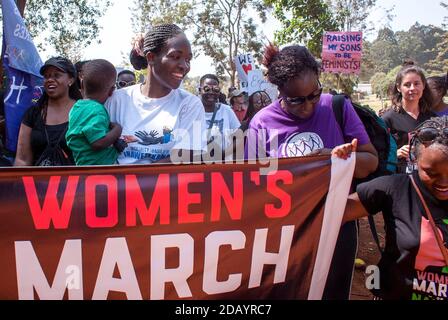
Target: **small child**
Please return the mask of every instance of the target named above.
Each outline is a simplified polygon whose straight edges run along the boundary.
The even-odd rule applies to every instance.
[[[84,100],[77,101],[69,113],[69,124],[66,136],[67,145],[72,150],[76,165],[109,165],[116,164],[118,156],[120,150],[114,146],[119,139],[123,128],[118,123],[111,123],[109,115],[104,106],[105,101],[111,96],[115,88],[116,76],[116,68],[109,62],[102,59],[97,59],[89,62],[83,66],[82,88]]]

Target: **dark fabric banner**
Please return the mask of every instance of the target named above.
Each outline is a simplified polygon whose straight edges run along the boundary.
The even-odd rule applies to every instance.
[[[179,166],[167,165],[52,168],[13,168],[0,170],[0,255],[2,259],[2,271],[0,275],[0,299],[297,299],[318,298],[325,281],[340,223],[326,223],[332,230],[332,240],[322,240],[321,230],[327,214],[329,197],[341,201],[342,211],[350,184],[350,169],[340,169],[341,173],[349,176],[346,183],[340,178],[332,188],[335,166],[328,157],[307,157],[279,160],[277,172],[261,176],[258,164],[185,165]],[[322,248],[330,248],[319,264],[325,271],[316,271],[316,260]],[[315,288],[317,295],[310,296],[310,286]],[[329,189],[343,193],[330,195]]]

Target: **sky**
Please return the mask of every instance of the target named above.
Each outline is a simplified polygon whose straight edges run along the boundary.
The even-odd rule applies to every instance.
[[[112,5],[101,19],[99,23],[102,28],[100,34],[101,44],[92,44],[84,50],[84,59],[101,58],[107,59],[117,66],[121,66],[130,51],[133,35],[131,23],[131,13],[128,7],[133,3],[130,1],[116,0],[112,0]],[[393,13],[395,16],[391,24],[392,29],[395,31],[407,30],[416,22],[427,25],[432,24],[437,26],[441,26],[444,16],[448,16],[448,10],[444,9],[440,6],[440,0],[377,0],[377,7],[373,9],[369,18],[377,28],[384,26],[386,22],[384,9],[389,9],[394,7]],[[190,76],[198,76],[215,71],[210,58],[200,56],[192,60]],[[263,24],[261,30],[268,39],[273,39],[275,30],[280,27],[279,22],[271,17],[267,23]],[[377,33],[368,34],[368,40],[373,41]]]

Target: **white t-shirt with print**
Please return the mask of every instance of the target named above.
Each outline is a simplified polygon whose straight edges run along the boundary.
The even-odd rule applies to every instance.
[[[220,103],[219,108],[216,113],[215,119],[214,119],[212,127],[210,129],[210,124],[213,116],[213,112],[206,112],[205,115],[206,124],[209,136],[217,136],[218,134],[222,136],[224,140],[222,146],[226,146],[230,143],[226,139],[226,137],[230,136],[234,131],[240,127],[240,123],[236,115],[230,106]]]
[[[201,152],[206,149],[205,138],[201,130],[205,125],[205,114],[201,99],[181,89],[172,90],[167,96],[160,98],[148,98],[141,93],[140,84],[118,90],[106,101],[105,106],[109,113],[111,121],[119,124],[123,127],[122,136],[128,143],[128,147],[120,155],[118,159],[120,164],[131,164],[152,163],[168,157],[172,149],[191,150]]]

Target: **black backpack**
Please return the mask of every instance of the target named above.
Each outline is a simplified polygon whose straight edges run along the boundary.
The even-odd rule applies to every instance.
[[[380,176],[394,174],[397,169],[397,145],[395,140],[390,133],[383,119],[378,116],[370,107],[357,104],[352,102],[355,111],[363,124],[371,142],[375,148],[378,154],[378,158],[379,162],[378,167],[375,171],[365,178],[361,179],[354,179],[354,187],[359,184],[373,179]],[[332,106],[335,117],[342,131],[344,127],[343,110],[346,97],[345,95],[334,95],[332,99]],[[375,241],[380,251],[382,253],[373,217],[369,215],[368,218],[371,231]]]
[[[66,166],[75,165],[74,161],[73,161],[72,157],[65,152],[60,145],[60,143],[65,136],[67,130],[67,126],[53,145],[51,143],[46,129],[44,125],[44,129],[47,141],[47,145],[43,152],[39,158],[34,165],[37,166]]]

